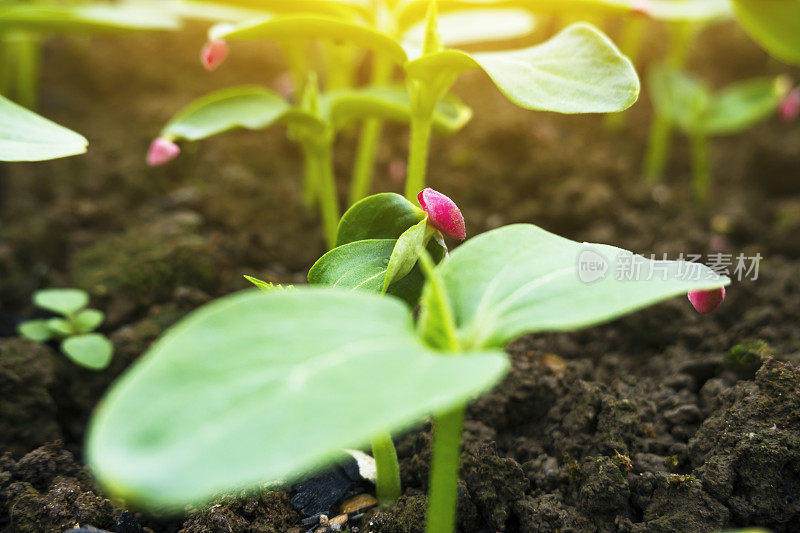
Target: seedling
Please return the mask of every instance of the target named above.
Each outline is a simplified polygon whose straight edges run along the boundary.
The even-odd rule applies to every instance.
[[[59,341],[62,352],[78,365],[94,370],[101,370],[107,367],[113,354],[113,345],[103,334],[93,333],[102,323],[105,317],[102,311],[86,308],[90,298],[85,291],[74,289],[47,289],[34,292],[33,302],[38,307],[60,316],[47,319],[36,319],[24,322],[17,327],[21,335],[36,342]]]
[[[466,402],[496,385],[510,366],[503,347],[523,334],[579,329],[599,324],[689,291],[719,289],[730,281],[699,264],[688,277],[684,263],[635,258],[643,269],[661,273],[630,282],[610,274],[634,260],[633,253],[610,246],[572,242],[525,223],[492,230],[468,241],[435,266],[425,251],[416,251],[426,277],[416,321],[411,306],[394,297],[338,287],[297,287],[289,291],[248,291],[232,295],[198,309],[166,333],[109,391],[90,423],[86,452],[93,473],[108,492],[132,505],[165,512],[179,512],[188,504],[203,504],[226,492],[261,488],[266,483],[288,483],[336,459],[342,449],[378,442],[377,463],[386,481],[396,467],[389,432],[405,430],[433,412],[435,424],[429,492],[428,532],[453,532],[462,422]],[[347,213],[360,216],[361,226],[343,221],[340,229],[350,227],[353,239],[385,232],[400,233],[389,213],[406,213],[409,219],[398,226],[408,227],[427,214],[413,213],[394,197],[378,195],[386,211],[364,209]],[[608,275],[584,283],[580,277],[580,257],[606,263]]]
[[[687,73],[664,67],[651,69],[650,82],[653,101],[658,113],[673,126],[681,130],[690,140],[692,159],[692,193],[697,203],[706,204],[713,173],[708,144],[710,137],[739,133],[746,130],[775,112],[788,90],[788,86],[784,79],[756,79],[733,84],[714,94],[702,81]]]
[[[409,123],[411,104],[404,88],[396,86],[374,87],[318,94],[316,82],[306,83],[306,92],[298,105],[293,105],[277,94],[261,86],[240,86],[211,93],[190,104],[178,113],[168,123],[151,145],[146,159],[152,165],[166,163],[179,154],[178,140],[198,141],[236,128],[259,130],[275,125],[287,125],[289,137],[300,144],[304,162],[304,196],[307,206],[319,205],[327,242],[331,248],[335,245],[339,211],[339,204],[334,176],[332,152],[336,133],[351,124],[369,117]],[[451,97],[440,102],[434,114],[435,130],[439,135],[450,135],[463,127],[471,117],[471,111],[456,99]]]
[[[80,154],[86,151],[88,142],[84,137],[77,133],[50,121],[0,95],[0,161],[36,161],[52,159]]]
[[[101,2],[84,2],[60,3],[55,1],[45,2],[33,2],[13,0],[0,4],[0,93],[28,108],[34,108],[36,104],[37,90],[41,59],[41,45],[48,35],[75,33],[83,34],[176,29],[179,22],[161,9],[147,9],[141,6],[123,5]]]

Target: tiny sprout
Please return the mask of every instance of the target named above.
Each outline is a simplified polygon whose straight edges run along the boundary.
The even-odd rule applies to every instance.
[[[464,240],[466,236],[465,222],[462,214],[457,206],[449,197],[430,188],[426,188],[419,192],[417,197],[420,205],[427,215],[430,225],[441,232],[446,236],[459,240]]]
[[[711,313],[713,311],[724,301],[726,294],[725,287],[716,288],[716,289],[701,291],[690,291],[688,294],[688,298],[698,313],[705,314]]]
[[[795,121],[800,115],[800,86],[799,86],[788,92],[779,105],[779,114],[782,119],[783,120],[788,123]]]
[[[177,157],[180,153],[180,149],[178,145],[168,139],[162,137],[158,137],[153,140],[148,150],[146,160],[148,165],[153,166],[158,166],[166,163]]]
[[[214,39],[210,39],[202,48],[200,57],[202,64],[207,71],[214,71],[226,58],[229,52],[227,41],[223,39],[216,38]]]

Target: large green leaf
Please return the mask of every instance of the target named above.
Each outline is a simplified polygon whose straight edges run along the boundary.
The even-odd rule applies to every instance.
[[[613,246],[575,242],[552,234],[532,225],[518,224],[487,232],[458,247],[437,269],[443,279],[463,350],[502,346],[524,333],[572,330],[599,324],[674,296],[684,295],[690,290],[705,290],[727,285],[730,280],[719,276],[703,265],[673,261],[652,261]],[[427,286],[421,304],[428,306],[429,290]],[[639,279],[627,280],[636,272],[639,268]]]
[[[394,86],[371,86],[363,88],[330,92],[324,95],[324,101],[331,119],[337,128],[345,127],[355,121],[365,118],[375,118],[404,123],[410,123],[411,101],[406,86]],[[472,111],[454,96],[448,95],[438,102],[433,114],[433,131],[440,135],[451,135],[463,128],[472,117]]]
[[[258,292],[254,290],[229,296],[201,308],[172,328],[113,387],[100,403],[90,425],[86,453],[91,470],[108,492],[132,505],[180,512],[185,504],[202,503],[223,492],[256,488],[270,481],[291,481],[326,463],[342,448],[360,447],[379,432],[404,428],[431,413],[459,404],[493,386],[507,370],[507,357],[500,351],[470,353],[450,358],[425,347],[416,337],[410,309],[395,298],[327,288],[296,287],[293,291]]]
[[[775,57],[789,63],[800,64],[800,0],[733,0],[734,9],[739,20],[751,37]]]
[[[710,135],[730,134],[740,132],[767,118],[775,112],[782,98],[781,92],[775,79],[763,78],[736,83],[720,91],[712,98],[706,111],[703,128]]]
[[[80,154],[86,151],[88,142],[83,136],[46,119],[14,103],[0,95],[0,161],[37,161],[57,158]]]
[[[217,38],[244,40],[269,39],[278,41],[315,40],[323,40],[349,43],[384,54],[389,59],[402,65],[408,58],[401,45],[392,37],[369,26],[329,16],[317,15],[284,15],[255,21],[249,21],[233,25],[222,25],[212,29],[210,33]]]
[[[258,86],[239,86],[213,92],[196,100],[177,113],[163,129],[160,136],[172,139],[198,140],[237,128],[245,128],[253,130],[266,128],[279,122],[297,121],[325,127],[312,116],[292,108],[283,98],[268,89]]]
[[[456,50],[446,50],[423,56],[406,64],[406,71],[409,77],[420,80],[424,84],[435,85],[435,80],[453,78],[462,72],[476,68],[482,68],[506,96],[514,103],[527,109],[572,113],[611,112],[624,110],[636,101],[639,91],[639,81],[631,62],[623,56],[608,38],[589,24],[574,24],[548,41],[525,49],[471,54]]]
[[[415,225],[425,218],[425,213],[419,208],[399,194],[393,193],[381,193],[365,198],[354,204],[346,211],[339,222],[336,247],[353,242],[368,239],[398,239],[406,230]]]
[[[0,6],[0,31],[13,30],[22,30],[45,33],[96,33],[143,30],[166,30],[177,29],[180,25],[179,21],[163,9],[148,8],[127,4],[117,5],[106,3],[67,5],[50,4],[17,4]]]

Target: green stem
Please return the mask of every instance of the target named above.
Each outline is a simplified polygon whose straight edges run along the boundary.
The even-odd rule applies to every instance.
[[[409,201],[415,202],[419,192],[425,188],[428,157],[432,126],[432,118],[430,114],[424,113],[416,113],[412,112],[410,126],[410,138],[405,195]]]
[[[707,137],[702,133],[695,133],[690,136],[692,163],[692,190],[695,202],[701,206],[706,204],[708,197],[709,188],[711,183],[712,175],[709,152],[709,145]]]
[[[376,465],[376,491],[377,497],[381,505],[393,505],[402,493],[399,465],[395,448],[391,435],[387,432],[376,436],[372,440],[372,450]]]
[[[317,172],[318,199],[320,206],[320,212],[327,244],[330,249],[335,247],[339,218],[339,208],[337,191],[333,165],[333,151],[331,142],[326,142],[314,147],[313,156],[316,160]]]
[[[290,40],[283,45],[284,54],[287,64],[294,86],[294,91],[295,101],[299,101],[304,92],[305,84],[307,80],[309,69],[305,43],[301,41]]]
[[[311,209],[315,206],[318,194],[318,184],[319,168],[317,158],[314,157],[313,150],[305,146],[301,146],[304,164],[304,179],[302,187],[303,197],[303,202],[307,209]]]
[[[0,92],[21,105],[28,108],[35,108],[37,102],[39,75],[40,77],[40,39],[36,36],[21,32],[13,32],[3,36],[0,46],[2,50],[2,78],[0,82]]]
[[[426,533],[451,533],[455,530],[456,518],[457,496],[462,429],[465,407],[463,405],[438,415],[435,419],[431,469],[429,487],[429,497]]]
[[[655,110],[652,120],[649,137],[644,166],[644,175],[648,182],[659,182],[663,176],[669,154],[672,134],[672,126],[669,120],[661,113]]]
[[[379,119],[366,119],[363,124],[357,149],[349,196],[349,204],[351,205],[368,195],[371,188],[374,172],[374,168],[383,126],[383,121]],[[371,86],[387,84],[391,76],[391,63],[385,56],[376,53],[373,62],[373,70],[371,78]]]

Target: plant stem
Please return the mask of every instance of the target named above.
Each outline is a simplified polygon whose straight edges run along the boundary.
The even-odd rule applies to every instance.
[[[465,407],[463,405],[435,416],[431,469],[429,487],[429,497],[426,533],[451,533],[455,530],[457,499],[457,485],[458,481],[462,430]]]
[[[667,163],[672,133],[672,126],[669,120],[659,111],[655,110],[652,120],[644,165],[644,175],[647,181],[652,183],[660,181]]]
[[[314,147],[313,154],[317,171],[316,178],[317,192],[324,232],[327,244],[330,249],[335,247],[339,218],[339,210],[337,190],[333,165],[333,151],[332,142],[323,142]]]
[[[40,70],[40,42],[37,36],[21,32],[14,32],[3,36],[0,46],[2,50],[2,80],[0,84],[0,92],[21,105],[28,108],[35,108],[37,103],[38,85]]]
[[[379,119],[366,119],[363,124],[357,149],[349,196],[349,206],[369,195],[373,177],[376,158],[383,125],[383,121]],[[391,62],[383,55],[376,53],[373,62],[373,69],[371,79],[371,86],[387,84],[391,76]]]
[[[711,183],[712,175],[709,152],[708,138],[702,133],[695,132],[690,137],[692,160],[692,190],[694,199],[697,205],[706,205],[709,189]]]
[[[304,175],[302,188],[303,198],[303,202],[307,209],[312,209],[317,201],[318,178],[319,174],[318,161],[312,149],[301,143],[301,148],[303,156]]]
[[[432,126],[432,118],[431,114],[416,113],[412,112],[410,126],[410,139],[405,194],[406,198],[411,202],[415,202],[418,193],[425,188],[427,167],[427,163]]]
[[[395,447],[390,434],[388,432],[375,436],[372,440],[372,450],[376,465],[376,489],[377,497],[381,505],[393,505],[402,493],[399,466]]]
[[[630,59],[634,66],[638,65],[641,54],[644,32],[646,25],[646,21],[640,20],[630,20],[625,23],[622,34],[620,37],[620,49],[623,54]],[[627,112],[618,112],[605,115],[605,124],[607,128],[613,131],[617,131],[625,125],[628,116]]]

